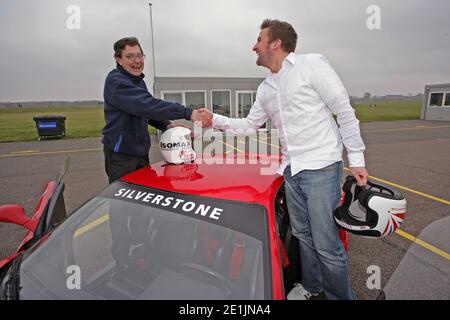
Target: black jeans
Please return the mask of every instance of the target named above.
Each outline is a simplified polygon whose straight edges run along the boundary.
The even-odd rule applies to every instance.
[[[119,206],[111,206],[109,210],[109,222],[112,240],[112,244],[111,253],[119,267],[130,263],[130,249],[134,245],[141,242],[146,230],[145,228],[149,222],[149,218],[126,210],[121,210]],[[103,148],[105,159],[105,170],[111,183],[123,176],[136,170],[149,165],[149,159],[148,155],[144,156],[134,156],[112,152],[105,145]]]
[[[123,176],[136,170],[144,167],[149,165],[149,159],[148,155],[142,156],[135,156],[118,153],[113,152],[104,146],[103,148],[105,161],[105,170],[107,175],[109,179],[109,184]]]

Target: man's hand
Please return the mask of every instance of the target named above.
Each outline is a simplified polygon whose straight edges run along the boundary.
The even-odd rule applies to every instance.
[[[351,174],[356,178],[358,187],[359,186],[364,186],[367,184],[368,178],[368,173],[365,167],[350,167]]]
[[[191,116],[191,121],[203,128],[212,126],[212,120],[213,116],[212,113],[205,108],[200,108],[202,109],[198,109],[194,110]]]
[[[213,118],[213,113],[208,110],[205,108],[200,108],[202,109],[198,109],[198,110],[202,117],[203,127],[210,127],[212,126]]]

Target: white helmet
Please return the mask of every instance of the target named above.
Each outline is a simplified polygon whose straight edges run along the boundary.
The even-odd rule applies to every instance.
[[[348,175],[343,186],[344,195],[342,205],[335,210],[334,215],[335,222],[344,229],[352,233],[363,236],[372,237],[384,237],[390,235],[402,224],[406,214],[406,201],[403,195],[397,190],[373,183],[369,180],[366,187],[358,187],[355,177]]]
[[[191,130],[187,128],[183,127],[175,127],[167,130],[161,135],[160,142],[160,150],[163,157],[166,162],[176,164],[191,162],[196,159],[196,153],[192,147],[191,135]]]

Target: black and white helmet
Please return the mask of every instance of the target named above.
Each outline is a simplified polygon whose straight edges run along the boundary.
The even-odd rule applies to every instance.
[[[406,200],[402,194],[397,190],[382,185],[376,184],[369,180],[366,186],[362,187],[358,186],[355,177],[348,175],[343,186],[343,201],[340,207],[335,210],[334,215],[335,222],[344,229],[355,234],[368,237],[384,237],[390,235],[402,224],[406,214]]]
[[[183,127],[175,127],[167,130],[161,135],[160,142],[160,150],[163,157],[166,162],[174,164],[179,164],[191,162],[196,159],[196,153],[192,147],[191,130],[187,128]]]

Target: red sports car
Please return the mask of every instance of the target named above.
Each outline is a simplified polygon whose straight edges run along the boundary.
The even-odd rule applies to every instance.
[[[64,185],[61,181],[50,182],[46,187],[32,218],[27,218],[22,207],[14,205],[0,207],[0,221],[22,225],[28,230],[16,253],[0,262],[0,297],[8,299],[268,299],[284,299],[286,294],[299,279],[300,260],[296,239],[292,237],[286,206],[283,178],[275,174],[267,175],[261,174],[262,170],[273,165],[277,167],[280,160],[277,156],[248,155],[227,162],[207,164],[204,157],[191,164],[176,165],[160,162],[132,173],[113,183],[66,218],[63,195]],[[341,231],[341,237],[346,246],[346,234]]]

